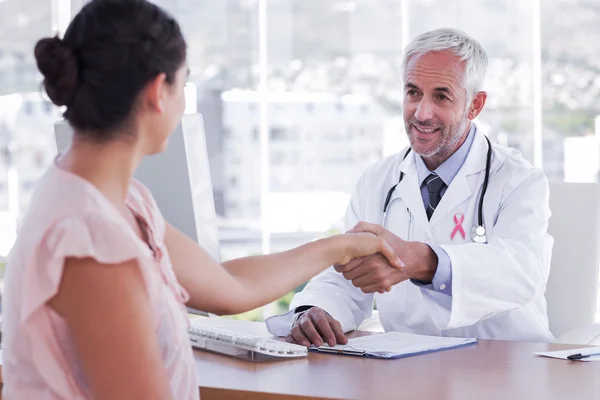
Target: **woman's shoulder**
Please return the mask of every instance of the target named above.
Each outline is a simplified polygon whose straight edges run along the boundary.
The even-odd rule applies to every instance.
[[[23,255],[30,254],[45,243],[52,237],[65,236],[67,232],[73,231],[73,237],[80,235],[82,239],[86,236],[86,232],[92,235],[95,243],[99,243],[101,237],[106,237],[105,232],[127,232],[126,222],[120,215],[117,210],[96,187],[84,179],[67,171],[62,170],[53,165],[39,180],[33,193],[27,210],[20,224],[16,242],[13,248]]]
[[[66,217],[91,213],[111,215],[110,204],[97,188],[83,178],[52,165],[38,181],[32,195],[22,225],[32,224],[37,226],[44,225],[50,225],[56,221]]]

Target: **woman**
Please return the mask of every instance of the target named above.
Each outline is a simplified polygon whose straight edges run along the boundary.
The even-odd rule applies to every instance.
[[[162,151],[184,110],[184,86],[187,74],[185,41],[176,22],[157,7],[144,0],[92,0],[72,21],[63,39],[47,38],[39,41],[34,51],[48,97],[57,105],[67,107],[64,116],[76,131],[71,148],[57,159],[38,184],[9,260],[5,282],[3,368],[5,397],[12,399],[198,399],[193,358],[187,335],[185,305],[219,314],[232,314],[249,310],[274,300],[332,264],[345,264],[354,258],[381,252],[396,266],[402,265],[386,242],[371,234],[346,234],[316,241],[284,253],[235,260],[219,265],[196,244],[163,220],[149,191],[132,177],[142,157]]]

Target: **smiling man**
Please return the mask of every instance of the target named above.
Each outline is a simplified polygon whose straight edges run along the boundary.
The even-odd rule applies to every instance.
[[[385,237],[406,265],[400,269],[392,267],[379,255],[332,267],[314,279],[293,300],[288,314],[273,317],[266,322],[271,333],[287,337],[287,341],[307,345],[346,343],[345,332],[356,329],[363,320],[370,317],[375,301],[383,329],[433,335],[515,340],[551,341],[544,294],[549,271],[552,239],[546,232],[550,215],[548,185],[544,174],[524,160],[517,151],[491,143],[473,122],[483,109],[487,98],[483,85],[488,62],[486,52],[476,40],[455,29],[440,29],[420,34],[409,45],[404,56],[404,117],[410,148],[376,163],[360,178],[352,195],[346,216],[347,229],[369,231]]]

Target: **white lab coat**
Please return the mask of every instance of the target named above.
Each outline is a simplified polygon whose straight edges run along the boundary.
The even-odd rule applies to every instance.
[[[404,152],[386,158],[369,168],[356,185],[345,219],[345,228],[350,229],[360,220],[383,224],[383,206],[387,192],[398,180],[401,170],[405,177],[393,193],[385,225],[391,232],[406,240],[437,243],[446,251],[452,263],[452,296],[418,286],[409,281],[401,282],[384,294],[365,294],[331,267],[316,277],[292,301],[290,309],[305,305],[318,306],[338,320],[345,332],[356,329],[364,319],[370,318],[375,300],[382,327],[387,331],[399,331],[433,335],[528,341],[552,341],[553,337],[549,330],[544,293],[549,272],[553,240],[546,232],[550,215],[548,182],[542,172],[525,161],[516,150],[493,144],[489,183],[483,206],[484,223],[487,230],[487,244],[474,243],[471,239],[471,229],[477,222],[477,210],[484,177],[488,146],[483,134],[477,132],[464,164],[448,188],[431,219],[427,219],[419,186],[414,151],[403,161]],[[293,316],[293,311],[267,320],[267,326],[272,334],[283,336],[289,332]],[[465,240],[459,232],[451,240],[451,234],[455,227],[454,216],[460,213],[464,215],[463,227],[466,234]]]

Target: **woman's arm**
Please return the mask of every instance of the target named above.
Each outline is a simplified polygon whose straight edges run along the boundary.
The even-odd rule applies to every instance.
[[[58,294],[49,301],[49,305],[65,320],[71,333],[76,351],[92,393],[95,399],[154,399],[159,400],[172,398],[155,334],[155,320],[141,272],[135,260],[120,264],[108,265],[100,264],[92,259],[82,259],[68,258],[65,264]]]
[[[167,223],[165,241],[177,278],[190,295],[189,307],[218,314],[235,314],[256,308],[275,300],[328,267],[334,264],[345,264],[354,258],[381,252],[394,266],[401,267],[401,263],[385,240],[379,239],[371,234],[346,234],[318,240],[285,252],[262,256],[245,257],[220,264],[215,261],[195,242]]]

